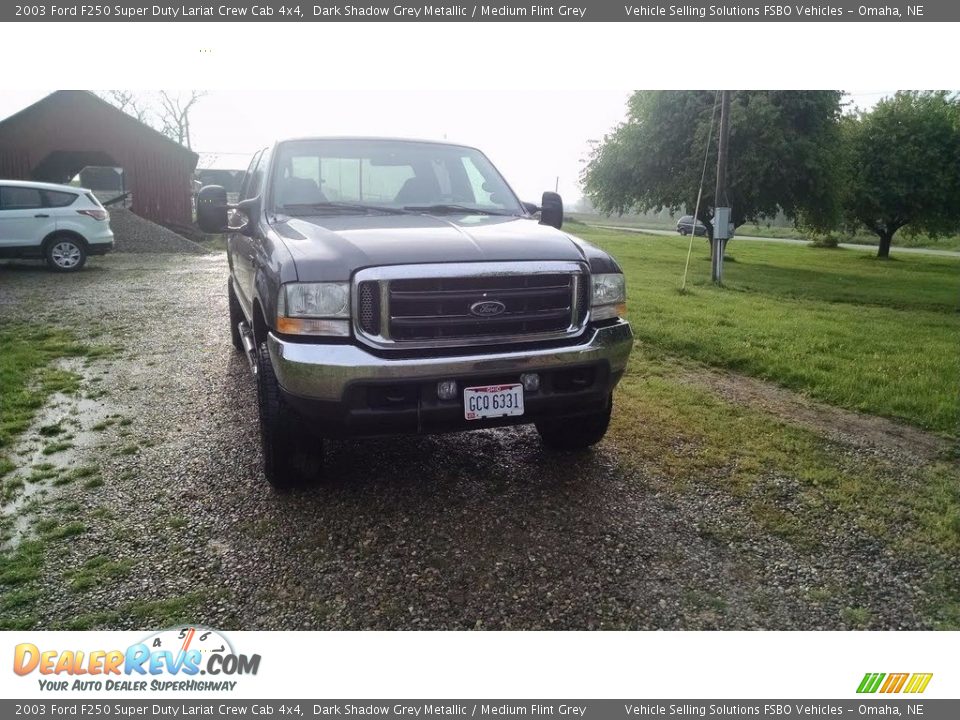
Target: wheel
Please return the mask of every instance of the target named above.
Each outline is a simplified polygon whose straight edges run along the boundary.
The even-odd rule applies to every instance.
[[[319,474],[322,458],[322,442],[315,442],[310,448],[306,436],[299,430],[295,413],[284,401],[272,364],[266,342],[259,344],[256,359],[256,378],[262,450],[264,462],[264,474],[268,482],[277,490],[285,490],[300,486]]]
[[[238,351],[243,351],[243,344],[239,328],[239,323],[246,321],[232,285],[232,281],[228,279],[228,299],[231,343]]]
[[[85,265],[87,255],[85,245],[82,241],[70,236],[60,236],[54,238],[47,243],[45,251],[46,260],[50,268],[58,272],[76,272]]]
[[[688,234],[686,230],[682,228],[679,231],[680,235],[685,237]]]
[[[551,449],[560,450],[582,450],[595,444],[603,438],[608,428],[613,403],[612,394],[608,400],[606,409],[597,413],[586,415],[570,417],[563,417],[537,422],[536,427],[543,444]]]

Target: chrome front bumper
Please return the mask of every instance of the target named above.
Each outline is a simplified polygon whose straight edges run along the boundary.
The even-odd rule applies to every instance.
[[[628,322],[621,321],[615,324],[594,329],[583,342],[570,346],[457,356],[392,359],[376,356],[362,348],[352,345],[317,344],[285,341],[270,333],[268,337],[268,347],[273,365],[281,387],[288,393],[302,398],[337,402],[343,398],[345,390],[353,383],[454,378],[540,370],[553,370],[605,362],[617,377],[625,369],[634,339]]]

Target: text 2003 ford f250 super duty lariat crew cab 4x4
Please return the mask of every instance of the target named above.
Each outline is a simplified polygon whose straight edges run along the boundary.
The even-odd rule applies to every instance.
[[[600,249],[561,231],[563,207],[556,193],[544,193],[541,208],[521,202],[486,157],[476,149],[443,143],[357,138],[319,138],[284,141],[257,153],[248,166],[237,205],[229,205],[223,187],[205,186],[197,196],[197,223],[206,233],[228,232],[230,328],[234,345],[248,354],[255,375],[266,477],[276,487],[288,486],[318,471],[318,438],[461,430],[534,422],[545,445],[561,449],[585,448],[601,440],[608,426],[614,388],[623,374],[632,345],[631,329],[625,319],[625,279],[616,261]]]

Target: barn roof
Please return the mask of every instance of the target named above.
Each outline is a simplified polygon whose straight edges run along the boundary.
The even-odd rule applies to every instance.
[[[67,108],[72,116],[85,111],[108,115],[110,121],[126,126],[132,132],[140,133],[152,143],[161,143],[167,146],[169,150],[192,158],[195,165],[199,158],[197,154],[155,129],[120,110],[91,91],[81,90],[58,90],[0,121],[0,137],[7,133],[15,131],[18,126],[29,122],[34,116],[46,113],[59,108]]]

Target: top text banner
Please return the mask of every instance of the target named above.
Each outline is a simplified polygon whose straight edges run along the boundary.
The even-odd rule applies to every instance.
[[[569,3],[546,0],[536,3],[510,1],[489,3],[461,2],[378,2],[330,0],[307,2],[272,0],[229,0],[222,2],[153,3],[142,0],[130,0],[100,4],[73,0],[24,0],[26,2],[0,5],[0,22],[140,21],[145,22],[247,21],[298,22],[452,22],[719,22],[742,21],[777,22],[933,22],[960,21],[960,3],[956,0],[930,0],[920,4],[841,1],[824,3],[710,2],[695,1],[685,3],[633,2],[626,0],[573,0]]]

